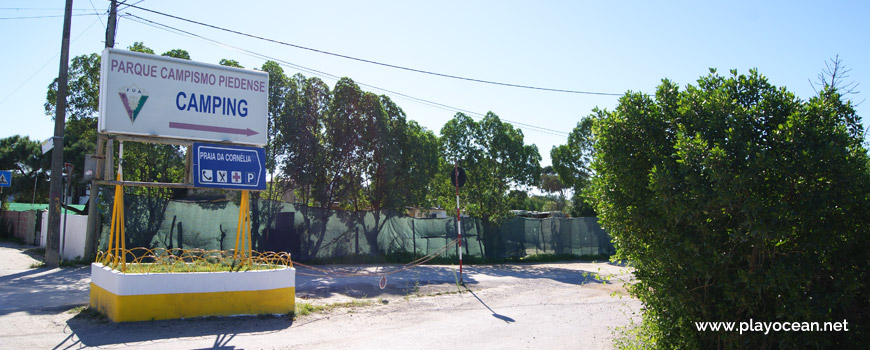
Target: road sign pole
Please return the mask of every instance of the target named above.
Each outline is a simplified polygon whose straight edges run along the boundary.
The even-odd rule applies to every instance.
[[[459,196],[459,173],[458,162],[455,161],[454,166],[455,185],[456,191],[456,201],[457,205],[456,207],[457,213],[456,215],[458,239],[459,255],[459,279],[460,283],[463,283],[462,268],[462,244],[461,221],[460,215]]]

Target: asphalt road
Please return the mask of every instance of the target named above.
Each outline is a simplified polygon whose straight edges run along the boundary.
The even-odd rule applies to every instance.
[[[381,290],[378,277],[331,278],[297,275],[297,302],[315,305],[334,305],[354,300],[367,302],[365,306],[355,307],[340,306],[291,319],[287,316],[253,316],[217,317],[115,324],[91,313],[78,313],[80,307],[88,304],[89,267],[53,269],[29,267],[38,261],[27,255],[28,247],[0,242],[0,349],[140,348],[145,349],[437,349],[467,348],[482,349],[604,349],[612,347],[613,329],[638,319],[641,304],[636,300],[611,294],[625,294],[620,281],[631,277],[629,269],[608,263],[576,262],[549,264],[492,265],[465,267],[464,287],[457,285],[456,266],[423,266],[387,276],[387,286]],[[349,272],[388,272],[396,266],[319,266],[328,269]],[[313,273],[300,267],[298,273]]]

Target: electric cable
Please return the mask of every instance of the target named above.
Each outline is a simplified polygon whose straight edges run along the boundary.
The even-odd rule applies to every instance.
[[[14,94],[31,80],[39,73],[50,63],[52,62],[60,56],[59,52],[48,60],[28,78],[20,84],[13,90],[2,100],[0,100],[0,105],[1,105],[11,98]],[[70,43],[74,43],[85,33],[93,26],[98,22],[94,20],[90,25],[77,35]]]
[[[465,77],[402,66],[370,60],[303,46],[247,33],[185,18],[133,5],[128,5],[130,7],[179,20],[218,30],[252,38],[295,48],[351,60],[402,70],[441,77],[487,84],[517,88],[554,92],[591,95],[616,96],[621,96],[623,94],[588,91],[584,91],[563,89],[542,87],[501,82]]]
[[[46,15],[42,16],[33,16],[11,17],[0,17],[0,20],[11,20],[34,19],[56,18],[60,18],[64,17],[64,15]],[[82,14],[72,14],[71,16],[75,17],[82,16],[86,16],[103,15],[100,13],[86,13]]]
[[[149,25],[156,28],[169,31],[178,34],[185,35],[248,54],[252,56],[277,62],[298,70],[323,77],[327,77],[336,81],[340,79],[338,76],[325,72],[306,67],[284,60],[231,45],[212,39],[184,30],[161,23],[157,22],[129,13],[125,13],[122,17],[129,18],[141,24]],[[361,82],[355,80],[355,84],[402,97],[410,101],[452,112],[460,112],[481,118],[486,116],[483,114],[412,96],[395,91],[382,88]],[[530,131],[535,131],[556,136],[565,137],[570,133],[561,131],[509,120],[500,118],[504,122],[515,125],[521,126]]]

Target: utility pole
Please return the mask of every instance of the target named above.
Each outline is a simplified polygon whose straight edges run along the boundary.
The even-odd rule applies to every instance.
[[[107,48],[113,48],[115,43],[115,39],[117,18],[117,0],[112,0],[110,6],[109,13],[109,17],[107,22],[106,39],[105,43]]]
[[[98,166],[95,172],[95,177],[91,181],[88,206],[88,220],[85,235],[84,257],[89,260],[94,258],[96,254],[97,239],[100,226],[99,214],[97,200],[99,193],[99,189],[96,181],[98,178],[96,174],[99,174],[102,169]],[[110,6],[105,39],[105,44],[106,48],[110,48],[114,47],[117,19],[117,0],[112,0]],[[97,138],[96,157],[100,157],[109,152],[114,152],[111,148],[103,148],[103,140],[98,134]],[[107,173],[103,176],[112,176]]]
[[[54,149],[52,155],[49,212],[49,225],[45,256],[46,264],[50,267],[59,267],[61,259],[60,252],[60,225],[62,178],[64,139],[65,114],[68,85],[68,70],[71,16],[73,1],[67,0],[65,10],[60,63],[58,80],[54,137]]]

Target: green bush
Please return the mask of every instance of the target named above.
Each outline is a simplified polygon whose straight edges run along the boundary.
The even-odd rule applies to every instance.
[[[655,98],[637,93],[627,93],[614,111],[596,110],[593,194],[602,224],[610,232],[617,250],[616,259],[629,259],[639,281],[628,289],[645,304],[643,338],[654,341],[657,348],[851,348],[867,346],[870,298],[867,272],[870,224],[870,172],[861,123],[850,102],[844,102],[834,89],[827,89],[808,101],[801,101],[785,89],[775,87],[755,71],[723,77],[714,71],[683,91],[667,79],[658,87]],[[849,322],[849,332],[756,332],[696,331],[694,321],[747,321],[772,322]]]

